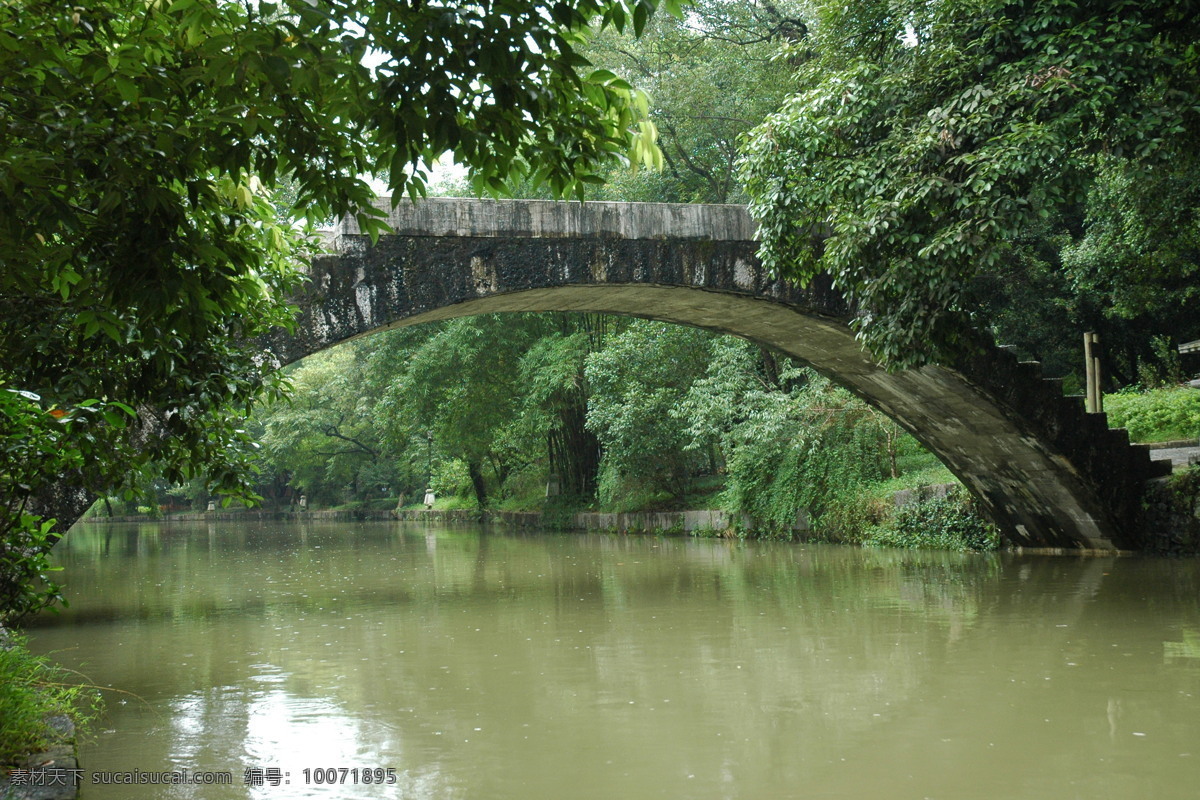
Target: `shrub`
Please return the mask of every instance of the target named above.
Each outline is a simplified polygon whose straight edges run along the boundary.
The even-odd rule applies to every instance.
[[[798,509],[806,509],[816,517],[842,516],[867,485],[883,479],[888,472],[889,444],[894,444],[893,427],[884,417],[814,372],[798,369],[785,372],[783,377],[797,384],[787,391],[749,391],[741,398],[740,411],[744,418],[736,421],[721,438],[727,457],[728,484],[721,505],[735,514],[747,513],[758,524],[781,535],[789,531]],[[848,527],[838,522],[839,529]]]
[[[67,605],[59,585],[49,578],[49,574],[62,568],[52,566],[49,557],[49,550],[56,538],[51,532],[55,520],[43,520],[38,516],[9,510],[0,505],[0,624],[16,624],[46,608],[57,610],[56,604]]]
[[[441,461],[434,465],[429,482],[429,488],[438,498],[449,497],[466,496],[472,494],[472,486],[467,464],[460,459],[453,458]]]
[[[1195,438],[1200,435],[1200,391],[1190,388],[1174,387],[1154,390],[1140,393],[1126,392],[1105,396],[1104,403],[1110,424],[1128,429],[1131,440],[1142,442],[1164,441],[1174,439]]]
[[[1173,474],[1167,481],[1168,490],[1173,493],[1180,510],[1194,516],[1200,513],[1200,464],[1194,464]]]
[[[98,411],[96,402],[70,411],[56,407],[44,408],[39,395],[9,388],[0,381],[0,625],[11,625],[61,601],[60,588],[49,579],[48,551],[54,540],[51,532],[54,522],[29,511],[30,499],[65,474],[78,471],[84,461],[82,446],[99,446],[88,417]]]
[[[869,546],[940,549],[963,551],[989,551],[998,549],[1000,542],[998,530],[978,512],[973,499],[964,489],[956,488],[943,498],[924,498],[900,507],[889,520],[869,531],[864,541]]]
[[[831,542],[853,544],[864,543],[869,533],[889,519],[891,509],[889,501],[867,493],[864,487],[859,486],[857,492],[851,491],[840,494],[832,499],[812,522],[812,533],[814,538]]]

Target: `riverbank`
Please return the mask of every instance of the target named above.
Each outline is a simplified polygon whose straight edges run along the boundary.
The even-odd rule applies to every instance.
[[[250,521],[345,521],[396,520],[448,524],[481,522],[515,527],[589,531],[601,530],[625,533],[683,533],[695,535],[714,535],[737,530],[754,531],[753,522],[747,517],[736,519],[729,513],[717,510],[696,510],[669,512],[627,512],[621,513],[504,511],[469,509],[440,509],[409,508],[396,510],[363,509],[298,511],[249,509],[232,511],[174,513],[154,518],[145,515],[101,516],[90,517],[86,521],[99,523],[146,522]],[[794,531],[800,533],[808,530],[807,516],[800,511]]]
[[[66,715],[54,715],[48,722],[55,732],[57,738],[55,743],[17,760],[15,764],[5,767],[0,774],[0,800],[74,800],[79,797],[80,770],[73,723]]]
[[[738,518],[721,510],[705,510],[607,513],[597,512],[558,513],[552,512],[533,512],[419,509],[404,509],[392,512],[393,518],[405,521],[448,523],[465,522],[482,522],[513,527],[583,531],[608,531],[620,533],[640,533],[706,535],[734,535],[739,531],[753,533],[755,528],[753,521],[744,516]],[[803,511],[797,513],[796,525],[791,529],[794,535],[801,536],[808,531],[807,516]]]
[[[155,516],[147,514],[116,515],[112,516],[100,515],[87,516],[80,521],[91,523],[121,523],[223,521],[261,521],[284,520],[298,521],[306,519],[328,521],[354,521],[395,519],[394,511],[385,509],[364,509],[317,510],[299,511],[280,509],[241,509],[200,512],[176,512]]]
[[[995,551],[1003,547],[998,531],[979,513],[974,501],[959,484],[943,483],[896,490],[883,484],[847,500],[829,505],[815,521],[802,509],[787,528],[764,525],[745,515],[710,509],[671,511],[596,512],[564,508],[541,511],[481,510],[473,508],[434,508],[293,510],[287,509],[232,509],[162,515],[90,516],[88,522],[128,522],[346,521],[395,520],[447,525],[481,523],[520,528],[567,531],[601,531],[625,534],[685,535],[811,541],[872,547],[966,551]],[[1146,543],[1145,551],[1161,555],[1196,555],[1200,548],[1200,469],[1185,466],[1171,477],[1157,481],[1145,500],[1146,512],[1157,519],[1154,539]],[[1116,551],[1084,551],[1074,548],[1014,548],[1019,552],[1049,555],[1111,554]]]
[[[30,653],[23,637],[0,627],[0,775],[0,800],[74,800],[79,794],[78,782],[79,770],[75,724],[70,715],[72,709],[80,712],[86,720],[91,714],[80,709],[80,690],[62,683],[61,669]]]
[[[391,520],[443,524],[485,523],[510,527],[570,531],[602,531],[626,534],[646,533],[826,541],[836,543],[948,549],[994,550],[999,540],[981,528],[983,521],[974,519],[969,500],[956,484],[937,484],[892,492],[880,497],[866,497],[853,508],[843,509],[835,526],[814,529],[807,510],[797,509],[789,526],[768,525],[747,515],[712,509],[599,512],[557,507],[540,511],[461,508],[338,509],[334,510],[242,509],[167,514],[156,518],[140,515],[88,518],[92,522],[115,522],[350,521]],[[912,530],[906,521],[917,522],[922,530]],[[960,529],[970,529],[965,536]]]

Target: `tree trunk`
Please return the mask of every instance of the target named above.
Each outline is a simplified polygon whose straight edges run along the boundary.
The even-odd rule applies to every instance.
[[[467,464],[468,468],[468,472],[475,492],[479,508],[482,509],[487,508],[488,503],[488,499],[484,477],[481,465],[478,460],[469,460]]]
[[[758,349],[765,380],[772,387],[779,390],[783,390],[786,388],[781,384],[779,363],[774,353],[760,345]]]
[[[565,493],[581,497],[590,497],[595,491],[600,459],[601,447],[596,435],[586,427],[586,400],[580,396],[572,403],[561,408],[559,415],[565,454],[565,468],[560,475]]]
[[[57,541],[88,509],[97,498],[93,493],[80,487],[84,480],[76,472],[60,477],[59,481],[46,487],[43,491],[32,497],[26,509],[27,513],[37,514],[46,519],[56,520],[51,541]]]

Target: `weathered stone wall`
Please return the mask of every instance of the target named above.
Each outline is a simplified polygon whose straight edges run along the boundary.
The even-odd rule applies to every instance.
[[[283,521],[343,521],[388,520],[395,518],[391,510],[363,509],[298,511],[274,509],[224,509],[219,511],[174,513],[159,518],[143,515],[94,516],[88,519],[88,523],[137,523],[176,522]]]
[[[1148,536],[1144,549],[1149,552],[1164,555],[1200,555],[1200,475],[1195,466],[1168,478],[1151,481],[1143,497],[1142,502],[1148,522]]]
[[[862,351],[846,323],[850,312],[825,280],[800,289],[769,276],[757,261],[752,222],[742,207],[644,204],[568,204],[531,201],[470,201],[443,199],[415,206],[405,201],[389,213],[395,232],[373,244],[347,224],[330,241],[336,252],[313,263],[310,286],[296,299],[303,310],[298,332],[273,338],[268,347],[285,363],[339,342],[387,328],[473,314],[518,311],[579,311],[624,314],[692,325],[738,335],[807,362],[889,415],[937,454],[972,491],[1014,545],[1137,550],[1144,542],[1139,500],[1144,482],[1157,473],[1144,448],[1130,447],[1122,432],[1110,432],[1101,415],[1085,415],[1077,401],[1062,397],[1058,385],[1042,380],[1037,365],[1021,364],[1010,354],[985,346],[980,357],[956,370],[938,366],[889,374]]]
[[[738,527],[747,530],[753,530],[753,523],[747,517],[737,520],[729,513],[717,510],[699,510],[668,512],[636,512],[614,513],[581,512],[564,515],[548,515],[538,512],[519,512],[464,510],[409,509],[395,512],[394,518],[402,521],[444,524],[483,522],[517,527],[562,529],[580,531],[594,530],[624,532],[674,532],[685,533],[726,531]],[[801,515],[804,525],[797,527],[797,531],[807,530],[806,517]]]

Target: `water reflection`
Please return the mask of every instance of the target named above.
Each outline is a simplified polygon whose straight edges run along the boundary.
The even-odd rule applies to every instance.
[[[74,530],[56,552],[73,598],[72,609],[38,629],[35,644],[79,665],[95,679],[135,692],[146,700],[113,707],[110,733],[82,753],[86,769],[226,769],[235,775],[234,787],[173,787],[171,797],[639,798],[934,797],[1190,797],[1199,777],[1196,751],[1200,613],[1196,563],[1126,559],[1044,559],[606,536],[541,536],[381,524],[216,526],[98,526]],[[303,768],[395,767],[392,787],[304,786]],[[291,773],[289,789],[242,786],[245,768],[276,767]],[[159,786],[140,795],[121,790],[121,798],[166,797]],[[88,798],[103,798],[105,787],[89,787]]]

